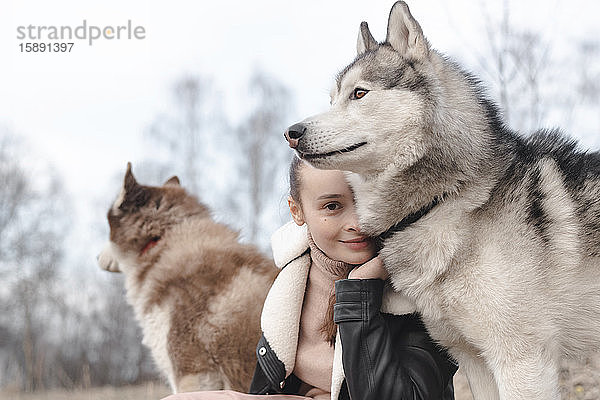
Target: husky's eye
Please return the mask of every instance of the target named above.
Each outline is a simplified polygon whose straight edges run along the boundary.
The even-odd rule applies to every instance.
[[[354,100],[363,98],[368,92],[368,90],[360,88],[355,88],[350,98]]]

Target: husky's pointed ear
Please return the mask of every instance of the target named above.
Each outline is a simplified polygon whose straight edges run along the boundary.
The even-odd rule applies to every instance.
[[[370,50],[374,50],[378,45],[376,41],[373,37],[369,29],[367,22],[362,21],[360,25],[358,38],[357,41],[357,55],[360,55],[365,52]]]
[[[402,1],[397,1],[392,7],[389,15],[386,40],[392,47],[392,48],[408,58],[420,59],[427,58],[429,54],[429,47],[426,39],[423,34],[422,29],[418,23],[411,14],[409,9],[406,3]]]
[[[127,167],[126,173],[124,179],[124,183],[123,187],[125,191],[129,191],[135,187],[139,185],[138,184],[132,172],[132,166],[131,162],[128,162]]]
[[[180,186],[180,181],[178,177],[177,176],[173,176],[165,182],[163,186]]]
[[[126,173],[124,178],[123,187],[117,199],[113,205],[113,210],[124,209],[128,209],[140,207],[146,204],[150,196],[150,193],[148,189],[137,182],[132,172],[131,163],[128,163]]]

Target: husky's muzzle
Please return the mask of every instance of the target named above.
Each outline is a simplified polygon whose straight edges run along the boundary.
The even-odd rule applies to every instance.
[[[296,149],[299,143],[300,138],[305,134],[306,128],[302,123],[296,123],[288,128],[284,133],[284,137],[288,142],[291,149]]]

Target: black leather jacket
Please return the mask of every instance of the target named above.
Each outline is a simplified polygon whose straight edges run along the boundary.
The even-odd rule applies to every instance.
[[[415,399],[450,400],[454,399],[452,378],[458,367],[445,352],[433,343],[417,314],[394,315],[381,313],[380,309],[384,282],[377,279],[362,280],[346,279],[336,282],[336,304],[334,310],[334,318],[339,328],[339,333],[343,349],[342,361],[346,378],[342,386],[338,400],[358,400]],[[284,365],[276,356],[263,335],[257,347],[257,366],[249,393],[254,394],[272,394],[279,393],[296,394],[301,382],[293,373],[286,379]]]

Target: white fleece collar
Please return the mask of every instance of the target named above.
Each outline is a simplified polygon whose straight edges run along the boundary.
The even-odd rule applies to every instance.
[[[298,226],[292,221],[283,226],[274,233],[271,240],[274,260],[278,268],[283,268],[274,282],[265,300],[261,317],[261,325],[262,331],[270,346],[279,360],[284,363],[287,378],[294,370],[298,338],[299,326],[307,278],[311,263],[310,254],[305,251],[309,248],[306,225]],[[381,311],[398,315],[411,313],[416,310],[414,303],[400,293],[393,290],[387,282],[383,295]],[[342,362],[342,348],[339,333],[335,341],[332,375],[331,398],[337,400],[345,375]]]
[[[282,268],[288,264],[289,262],[303,254],[309,248],[308,239],[307,225],[298,226],[294,221],[290,221],[278,229],[271,237],[271,241],[273,256],[275,263],[278,268]]]
[[[279,360],[283,362],[286,372],[286,377],[290,375],[294,368],[298,339],[299,325],[307,279],[311,263],[310,253],[303,254],[308,248],[308,238],[305,226],[299,227],[292,221],[275,232],[272,237],[272,246],[275,263],[282,270],[275,280],[264,302],[261,318],[261,329],[271,348]]]

